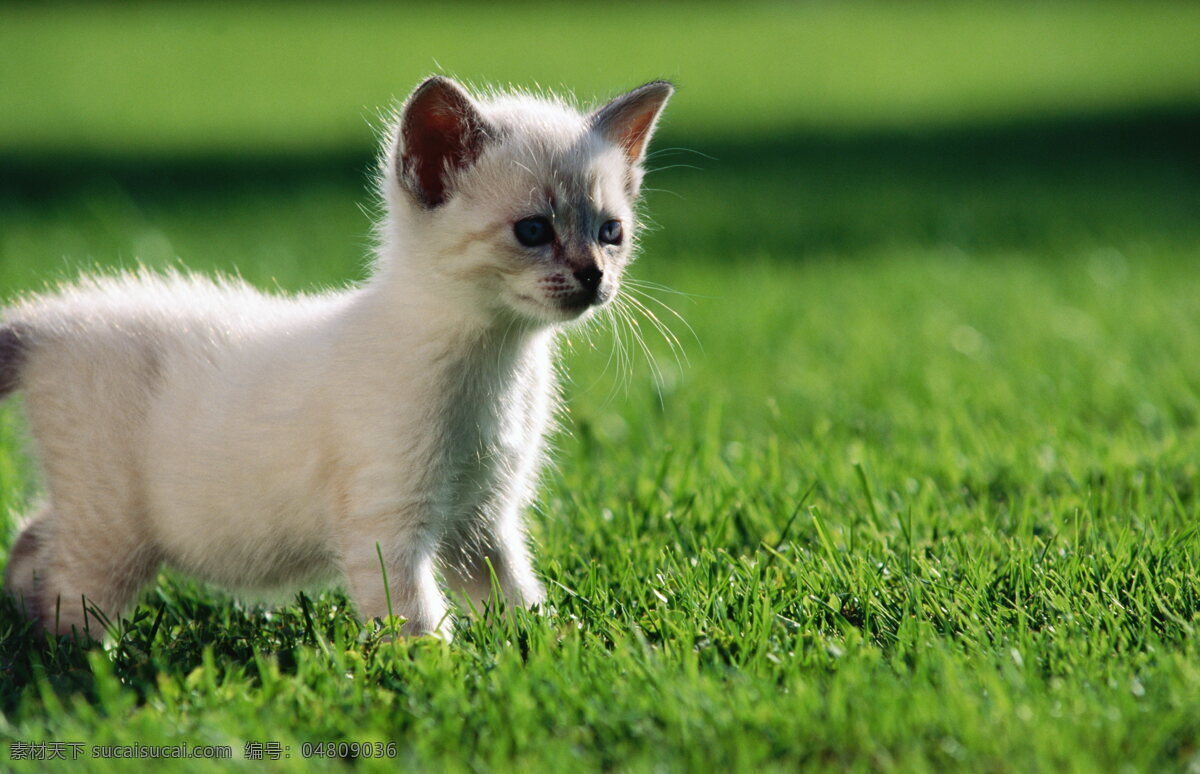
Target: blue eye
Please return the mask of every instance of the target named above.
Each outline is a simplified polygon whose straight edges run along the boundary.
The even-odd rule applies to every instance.
[[[554,228],[547,218],[541,216],[522,219],[516,222],[513,227],[515,237],[521,244],[527,247],[536,247],[548,244],[554,240]]]
[[[598,237],[601,244],[616,245],[621,243],[623,235],[622,225],[620,221],[616,220],[611,220],[606,222],[601,226]]]

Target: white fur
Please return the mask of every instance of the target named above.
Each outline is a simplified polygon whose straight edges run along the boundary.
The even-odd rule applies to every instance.
[[[469,168],[445,171],[454,193],[439,207],[421,206],[397,171],[405,144],[398,124],[389,131],[379,178],[385,210],[372,277],[360,287],[319,295],[282,297],[262,293],[239,281],[147,273],[86,278],[53,294],[30,297],[9,308],[1,319],[21,340],[20,389],[45,476],[46,500],[13,547],[5,584],[41,626],[63,633],[88,623],[82,598],[115,620],[162,563],[236,591],[292,590],[315,582],[342,581],[364,618],[393,612],[407,619],[406,633],[448,632],[447,605],[436,575],[480,605],[488,598],[492,572],[509,603],[534,606],[545,597],[531,566],[521,514],[532,493],[555,400],[553,364],[556,334],[562,324],[590,313],[562,309],[559,298],[574,281],[555,255],[516,244],[512,222],[549,209],[565,232],[583,234],[610,217],[626,224],[623,246],[588,248],[602,267],[609,298],[629,257],[642,146],[631,153],[587,116],[556,102],[505,94],[473,105],[495,134]]]

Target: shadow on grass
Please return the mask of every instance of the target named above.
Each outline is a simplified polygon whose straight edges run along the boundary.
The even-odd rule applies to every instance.
[[[378,642],[350,613],[344,596],[333,592],[313,601],[300,593],[297,603],[268,609],[238,603],[226,595],[203,590],[191,582],[159,581],[136,608],[99,642],[104,625],[96,626],[97,639],[49,636],[36,630],[8,596],[0,594],[0,713],[12,714],[24,700],[46,705],[46,691],[64,703],[76,697],[93,704],[103,691],[97,680],[115,681],[132,690],[140,700],[156,689],[158,676],[164,673],[181,680],[205,662],[207,648],[215,665],[255,665],[257,656],[268,653],[282,673],[294,672],[297,649],[317,646],[319,642],[356,643],[369,650]]]
[[[1005,124],[839,134],[800,132],[784,136],[692,140],[664,135],[649,161],[648,209],[665,235],[651,234],[654,250],[692,255],[763,254],[775,256],[838,255],[899,246],[977,250],[1042,250],[1052,253],[1067,246],[1120,244],[1144,238],[1193,245],[1200,237],[1200,104],[1184,104],[1150,110],[1016,120]],[[349,195],[360,199],[375,166],[369,148],[351,148],[312,157],[250,152],[244,155],[155,158],[72,155],[35,156],[0,150],[0,203],[7,209],[36,208],[98,183],[118,185],[134,200],[189,207],[247,192],[285,197],[310,185],[346,187]]]

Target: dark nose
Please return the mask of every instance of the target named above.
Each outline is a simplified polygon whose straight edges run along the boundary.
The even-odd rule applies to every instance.
[[[574,272],[574,276],[583,288],[590,294],[594,296],[599,288],[603,275],[602,271],[596,264],[591,264]]]

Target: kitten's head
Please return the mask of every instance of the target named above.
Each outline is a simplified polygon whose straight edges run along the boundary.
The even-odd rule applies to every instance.
[[[385,253],[434,281],[457,302],[536,324],[554,324],[580,318],[614,297],[636,238],[635,204],[641,184],[646,147],[673,87],[665,81],[652,81],[586,114],[561,102],[510,93],[477,99],[449,78],[433,77],[420,84],[404,104],[390,137],[381,180],[388,213],[383,232]]]

